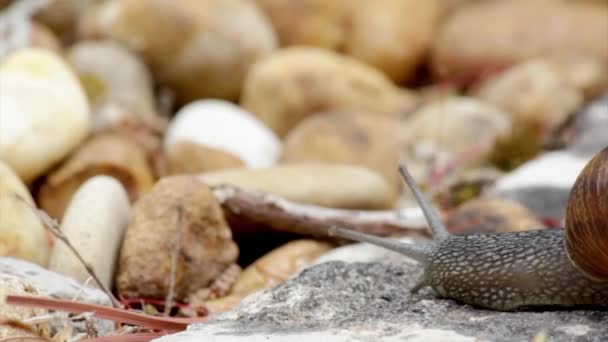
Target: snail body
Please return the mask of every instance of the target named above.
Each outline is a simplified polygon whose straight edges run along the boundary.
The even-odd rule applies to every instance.
[[[431,242],[408,244],[336,227],[330,228],[330,234],[357,241],[371,243],[400,253],[419,261],[424,268],[423,277],[411,292],[415,292],[428,285],[441,296],[476,306],[503,311],[537,307],[608,306],[608,147],[592,159],[576,181],[569,199],[565,230],[543,229],[511,233],[496,233],[463,235],[450,235],[429,202],[418,188],[405,167],[400,168],[401,173],[416,198],[426,217],[435,239]]]

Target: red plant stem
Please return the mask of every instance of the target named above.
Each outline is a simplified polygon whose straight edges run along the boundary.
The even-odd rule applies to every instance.
[[[98,305],[58,299],[44,297],[12,295],[6,295],[6,303],[11,305],[31,307],[39,307],[54,310],[65,311],[73,313],[93,312],[95,316],[117,322],[126,323],[154,329],[162,330],[168,332],[178,332],[186,329],[187,325],[194,323],[206,322],[210,317],[188,318],[181,318],[153,316],[141,313]]]

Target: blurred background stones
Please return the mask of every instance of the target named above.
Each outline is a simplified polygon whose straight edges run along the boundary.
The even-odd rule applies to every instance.
[[[506,232],[562,227],[565,204],[574,179],[591,156],[608,145],[608,1],[599,0],[0,0],[0,257],[0,273],[22,278],[1,281],[21,290],[30,285],[41,294],[70,299],[78,293],[82,300],[109,306],[109,299],[90,284],[90,277],[62,242],[45,229],[50,220],[31,208],[33,204],[51,216],[127,308],[162,311],[174,277],[171,315],[192,316],[225,312],[262,293],[271,294],[316,262],[331,261],[335,248],[343,242],[317,238],[296,229],[280,231],[267,222],[252,220],[250,226],[238,228],[225,200],[232,186],[265,199],[247,204],[280,207],[263,195],[271,194],[294,205],[287,209],[323,216],[336,210],[358,218],[389,213],[405,224],[420,218],[415,202],[398,175],[398,165],[404,162],[455,234]],[[314,272],[362,272],[359,266],[323,266]],[[349,261],[365,261],[365,247],[350,246],[363,252],[344,254]],[[393,272],[377,265],[372,272]],[[49,279],[50,291],[40,279]]]

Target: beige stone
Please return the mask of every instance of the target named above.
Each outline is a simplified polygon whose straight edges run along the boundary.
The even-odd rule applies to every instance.
[[[409,79],[422,60],[431,42],[437,21],[439,10],[438,0],[378,0],[374,1],[360,0],[255,0],[261,9],[267,14],[277,32],[280,41],[283,46],[300,45],[311,45],[344,53],[376,67],[397,83]]]
[[[31,206],[35,205],[29,191],[16,174],[4,163],[0,160],[0,255],[5,256],[11,256],[34,262],[42,266],[47,266],[50,247],[50,238],[38,216]],[[27,202],[23,204],[22,200]]]
[[[318,48],[306,47],[293,47],[282,50],[255,64],[248,74],[245,82],[241,103],[243,107],[256,115],[279,135],[283,136],[307,116],[326,110],[351,110],[364,111],[380,115],[396,117],[411,110],[415,103],[415,96],[409,91],[397,88],[383,73],[353,58]]]
[[[168,176],[160,180],[149,193],[136,202],[133,209],[132,219],[127,229],[120,256],[119,267],[115,282],[116,287],[121,295],[128,297],[164,298],[168,290],[171,261],[176,239],[180,236],[175,280],[175,295],[177,300],[183,300],[193,293],[206,287],[236,261],[239,249],[232,239],[232,233],[223,216],[222,210],[209,188],[196,177],[196,176]]]
[[[180,101],[185,102],[204,97],[224,98],[233,100],[238,98],[245,75],[251,64],[273,51],[277,44],[273,30],[265,17],[252,2],[245,0],[111,0],[106,2],[96,10],[81,18],[81,35],[88,38],[102,37],[118,41],[141,54],[150,65],[156,77],[174,90]]]
[[[391,187],[381,175],[371,170],[361,167],[315,163],[302,163],[291,165],[281,165],[270,168],[229,170],[206,173],[199,177],[209,185],[219,185],[224,184],[233,185],[248,190],[262,191],[278,195],[293,201],[329,207],[353,209],[381,209],[392,208],[395,199]]]
[[[367,167],[383,175],[396,193],[400,188],[401,180],[398,172],[399,160],[399,151],[397,141],[397,128],[399,122],[395,119],[383,118],[367,113],[345,112],[325,112],[306,118],[290,131],[286,137],[281,161],[285,163],[314,162],[321,162],[362,166]]]

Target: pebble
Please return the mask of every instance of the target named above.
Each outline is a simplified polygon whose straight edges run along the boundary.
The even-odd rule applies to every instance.
[[[108,289],[112,287],[119,250],[122,242],[125,229],[130,219],[130,206],[127,194],[121,183],[111,177],[105,176],[97,176],[88,180],[80,186],[70,201],[60,227],[62,231],[77,250],[80,255],[94,271],[104,286]],[[52,250],[49,263],[49,270],[70,276],[82,282],[86,282],[90,275],[81,262],[67,246],[61,241],[57,241]]]
[[[146,65],[133,53],[116,42],[108,41],[81,41],[71,47],[68,52],[67,58],[77,74],[88,96],[92,109],[92,124],[93,130],[100,130],[121,119],[128,118],[138,119],[143,121],[152,120],[156,113],[152,76]]]
[[[208,286],[235,262],[239,253],[238,247],[232,239],[232,233],[224,218],[222,210],[210,189],[195,176],[180,175],[165,177],[156,183],[152,190],[136,202],[133,208],[131,221],[127,228],[120,254],[119,264],[115,284],[119,294],[127,298],[151,298],[164,299],[167,294],[175,243],[179,243],[178,255],[175,278],[175,300],[183,300]]]
[[[47,171],[55,164],[65,157],[85,139],[89,132],[90,116],[86,95],[67,63],[54,53],[47,50],[32,48],[25,48],[17,51],[8,56],[0,66],[0,121],[0,159],[7,163],[21,178],[24,182],[29,183]]]
[[[411,110],[416,102],[416,96],[410,91],[397,87],[380,71],[354,58],[318,48],[308,47],[292,47],[283,49],[256,63],[247,74],[241,99],[241,105],[247,110],[255,114],[269,127],[282,138],[302,120],[309,116],[320,112],[332,110],[352,110],[368,112],[383,116],[396,117]]]
[[[366,168],[361,167],[315,163],[300,163],[291,165],[281,165],[270,168],[260,169],[253,169],[231,170],[212,172],[200,175],[200,179],[211,186],[226,184],[236,186],[247,190],[262,191],[278,195],[292,201],[328,207],[352,209],[383,209],[392,208],[395,198],[392,188],[380,174]]]
[[[173,90],[179,102],[184,103],[201,98],[219,98],[235,100],[239,97],[245,75],[252,64],[274,51],[277,46],[276,38],[270,23],[253,2],[245,0],[189,0],[167,1],[129,0],[109,0],[80,18],[79,26],[82,38],[104,38],[118,41],[144,57],[158,79]]]
[[[429,0],[423,1],[409,0],[345,1],[301,0],[296,2],[289,0],[256,0],[256,2],[272,22],[282,46],[304,45],[320,47],[349,55],[379,69],[394,81],[400,83],[411,78],[423,59],[430,45],[437,24],[440,5],[443,1]]]
[[[603,4],[578,1],[534,1],[480,1],[463,7],[446,18],[437,32],[431,53],[432,67],[435,73],[441,77],[464,75],[476,75],[491,68],[500,67],[538,56],[583,55],[598,57],[604,61],[608,58],[608,46],[605,41],[608,30],[608,8]]]
[[[280,139],[255,116],[238,106],[226,101],[218,100],[200,100],[191,103],[180,109],[172,120],[164,139],[164,146],[166,150],[179,141],[186,141],[198,143],[202,146],[223,151],[245,162],[246,166],[254,168],[273,166],[279,157],[282,148]]]
[[[31,206],[36,206],[27,188],[13,171],[4,163],[0,160],[0,256],[12,256],[31,261],[43,266],[47,266],[51,242],[50,237],[36,213]],[[20,196],[27,204],[23,202],[14,195]]]
[[[351,165],[367,167],[383,175],[396,193],[401,189],[401,179],[398,171],[400,155],[397,140],[397,120],[381,117],[368,113],[346,112],[338,112],[334,111],[316,114],[305,119],[289,132],[285,139],[285,145],[281,159],[282,163],[320,162]]]

